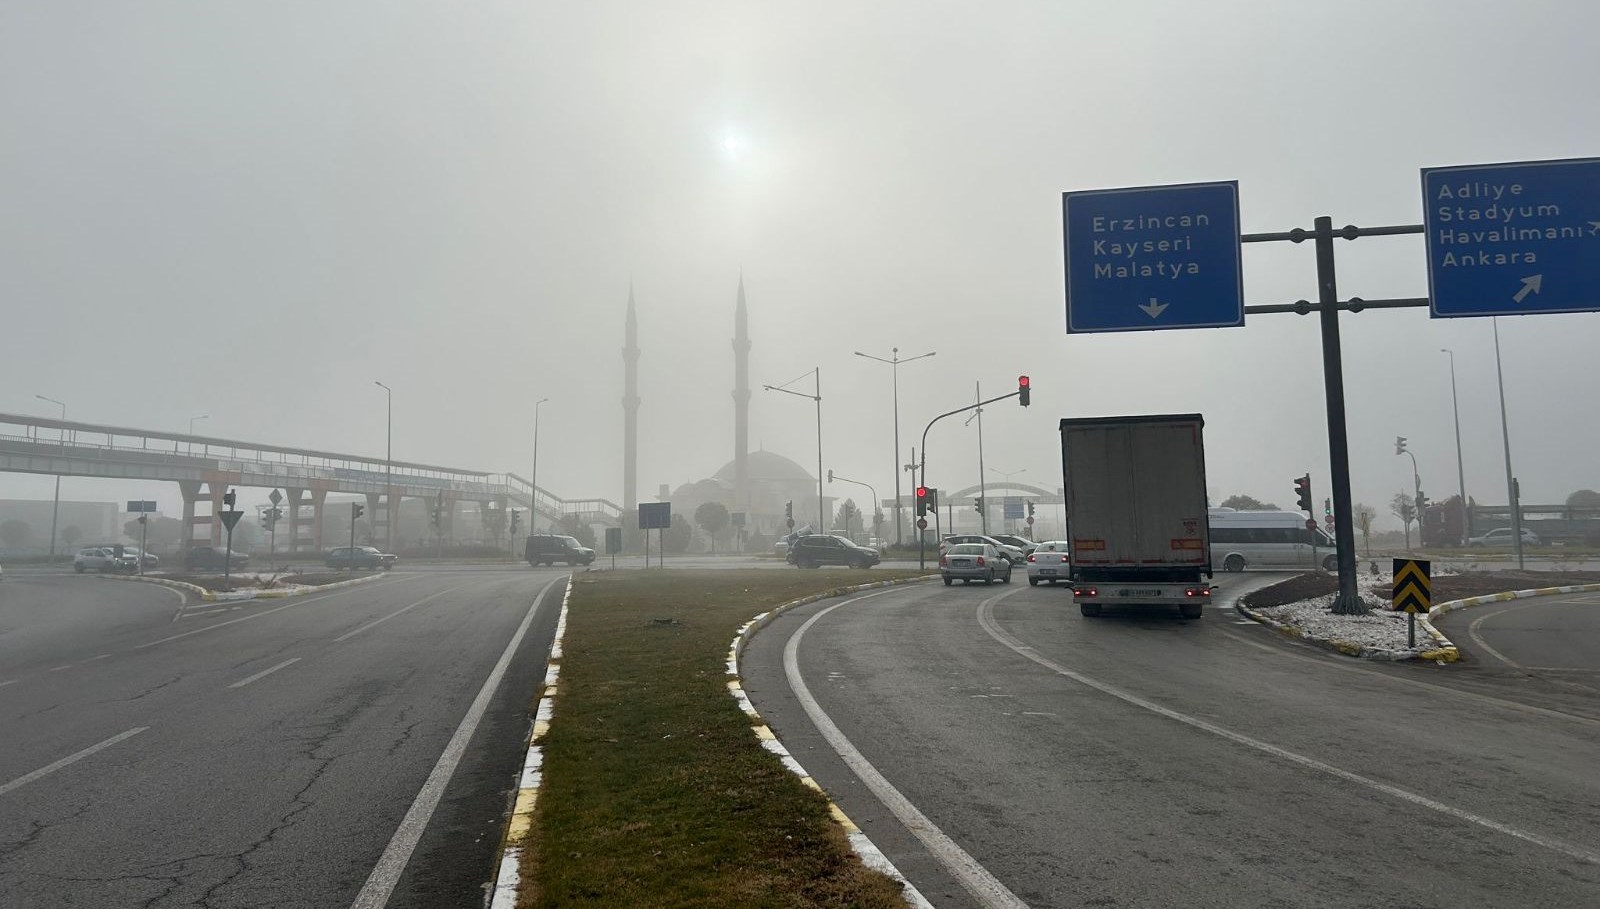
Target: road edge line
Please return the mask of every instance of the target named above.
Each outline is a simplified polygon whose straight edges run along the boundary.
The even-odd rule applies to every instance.
[[[786,748],[767,725],[743,690],[739,661],[748,640],[784,612],[818,601],[842,597],[868,590],[916,583],[939,577],[934,574],[911,578],[872,582],[833,590],[784,603],[756,616],[739,628],[730,646],[726,665],[727,687],[741,710],[752,722],[752,731],[764,749],[771,753],[805,785],[824,796],[832,818],[844,831],[852,849],[865,866],[888,876],[901,884],[906,903],[914,909],[934,909],[931,904],[864,832],[860,830]]]
[[[515,909],[523,881],[520,872],[521,858],[532,830],[533,816],[542,779],[542,740],[547,735],[553,715],[563,653],[562,644],[567,622],[569,603],[574,584],[574,575],[569,573],[558,616],[540,698],[528,739],[525,759],[518,778],[517,791],[501,842],[496,875],[490,895],[489,909]]]

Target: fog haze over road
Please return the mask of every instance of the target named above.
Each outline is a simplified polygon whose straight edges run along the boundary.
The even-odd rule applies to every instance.
[[[1419,223],[1419,167],[1597,155],[1600,125],[1590,116],[1600,9],[1575,3],[1138,4],[583,4],[39,4],[11,8],[0,31],[0,300],[0,411],[56,415],[36,394],[67,401],[71,419],[181,431],[200,413],[205,434],[382,456],[385,400],[373,380],[393,386],[395,458],[527,475],[532,459],[532,402],[543,396],[539,483],[563,495],[622,498],[622,320],[631,284],[641,323],[640,497],[707,476],[732,457],[732,314],[742,273],[752,332],[750,442],[815,467],[813,410],[804,402],[759,391],[821,366],[826,466],[892,493],[888,370],[850,353],[939,354],[901,370],[902,460],[929,417],[969,399],[975,380],[1002,394],[1021,372],[1034,377],[1033,407],[995,406],[984,420],[986,463],[1053,491],[1061,482],[1056,418],[1121,413],[1204,412],[1213,497],[1242,493],[1289,506],[1291,478],[1310,471],[1318,498],[1327,494],[1327,443],[1316,320],[1256,315],[1241,329],[1066,337],[1062,312],[1061,191],[1237,178],[1245,231],[1288,230],[1329,214],[1338,226]],[[1506,501],[1490,323],[1403,310],[1342,317],[1354,494],[1395,526],[1385,503],[1411,485],[1410,460],[1393,456],[1392,437],[1408,436],[1430,498],[1456,491],[1448,364],[1441,347],[1456,351],[1468,492],[1484,504]],[[1592,364],[1598,317],[1586,314],[1501,320],[1507,403],[1523,502],[1546,503],[1600,483],[1592,458],[1600,430],[1580,407],[1600,389]],[[1421,236],[1339,243],[1340,296],[1403,297],[1427,294]],[[1246,301],[1280,304],[1316,295],[1310,245],[1245,248]],[[929,481],[949,488],[977,483],[975,432],[949,420],[930,436]],[[175,487],[66,479],[63,499],[155,498],[174,512]],[[0,498],[50,498],[52,478],[0,474]]]

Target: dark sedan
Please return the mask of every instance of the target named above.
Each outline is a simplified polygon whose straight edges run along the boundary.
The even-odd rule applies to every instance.
[[[326,567],[337,569],[356,569],[360,568],[389,570],[397,560],[397,555],[382,552],[374,547],[368,546],[334,548],[330,551],[325,560]]]
[[[835,535],[812,534],[798,537],[791,544],[786,555],[787,561],[801,568],[815,568],[825,565],[837,565],[852,568],[868,568],[878,563],[881,557],[877,550],[858,545],[844,537]]]

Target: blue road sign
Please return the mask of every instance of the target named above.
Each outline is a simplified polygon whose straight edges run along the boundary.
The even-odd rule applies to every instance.
[[[1003,511],[1003,519],[1008,520],[1019,520],[1023,518],[1025,509],[1024,502],[1019,498],[1008,497],[1004,502]]]
[[[1432,317],[1491,316],[1600,310],[1600,158],[1426,168],[1421,171]]]
[[[658,502],[654,503],[638,503],[638,527],[643,530],[654,529],[669,529],[671,525],[671,506],[669,502]]]
[[[1237,181],[1071,192],[1063,193],[1067,331],[1073,333],[1243,326],[1244,310]]]

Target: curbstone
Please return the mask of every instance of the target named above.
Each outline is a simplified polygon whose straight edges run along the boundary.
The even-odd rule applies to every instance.
[[[101,575],[103,579],[150,583],[182,591],[207,602],[231,602],[262,598],[282,598],[299,596],[368,583],[386,575],[379,573],[323,585],[296,585],[286,588],[249,588],[231,591],[213,591],[196,585],[158,577],[127,575]]]
[[[1290,638],[1356,658],[1396,662],[1414,660],[1424,660],[1438,662],[1456,662],[1459,658],[1459,649],[1434,627],[1425,615],[1418,615],[1418,627],[1433,639],[1435,647],[1426,651],[1394,650],[1371,647],[1350,642],[1312,636],[1299,627],[1281,622],[1245,605],[1241,599],[1234,602],[1234,609],[1241,614]]]
[[[844,831],[852,848],[864,865],[901,883],[907,904],[915,909],[933,909],[932,905],[871,840],[838,806],[785,747],[766,723],[743,690],[738,661],[749,638],[782,614],[797,607],[824,600],[846,596],[868,590],[921,582],[936,578],[936,574],[904,579],[880,581],[844,587],[787,602],[756,616],[739,628],[730,646],[726,662],[727,687],[741,710],[751,720],[753,732],[763,748],[774,755],[808,787],[823,795],[832,818]]]

